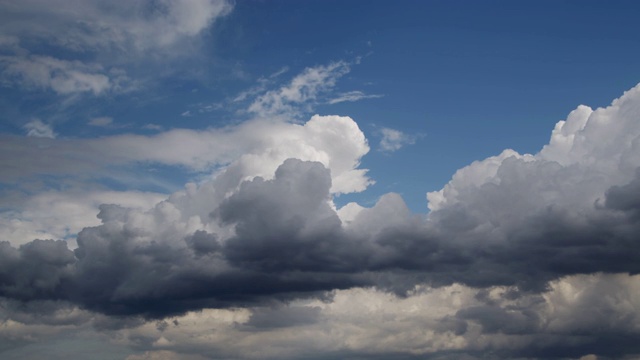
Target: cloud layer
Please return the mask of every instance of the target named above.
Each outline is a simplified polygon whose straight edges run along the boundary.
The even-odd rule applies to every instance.
[[[108,166],[146,161],[216,172],[210,181],[190,185],[147,210],[101,204],[97,225],[80,230],[76,248],[70,249],[66,241],[38,239],[20,245],[0,242],[0,294],[9,312],[3,313],[10,329],[40,326],[44,334],[55,326],[95,326],[142,352],[131,359],[218,353],[220,358],[295,358],[323,351],[322,357],[370,356],[382,352],[391,357],[432,355],[443,358],[480,358],[491,353],[500,358],[578,358],[594,354],[617,359],[640,351],[632,339],[638,335],[639,284],[640,182],[640,89],[637,85],[607,107],[594,110],[581,105],[553,130],[550,142],[537,154],[520,154],[510,150],[460,169],[442,190],[426,194],[431,211],[428,215],[412,214],[398,194],[385,194],[371,209],[351,205],[349,212],[335,210],[334,194],[362,191],[372,182],[358,163],[370,147],[356,123],[348,117],[315,115],[303,125],[258,119],[228,128],[203,131],[173,130],[152,136],[123,135],[91,140],[67,140],[30,137],[2,142],[17,155],[7,163],[4,180],[37,174],[100,171]],[[259,98],[256,113],[279,112],[289,104],[313,95],[317,87],[296,86],[292,85]],[[303,73],[325,84],[343,65]],[[44,146],[48,157],[39,161],[28,153]],[[43,315],[34,317],[32,308],[44,304]],[[209,336],[202,331],[213,323],[218,331]],[[599,310],[589,317],[575,315],[591,309]]]

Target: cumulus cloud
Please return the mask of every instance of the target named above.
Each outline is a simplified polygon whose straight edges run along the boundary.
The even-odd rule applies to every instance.
[[[63,241],[35,240],[17,247],[5,242],[0,247],[0,295],[10,302],[51,302],[97,314],[113,321],[108,328],[116,337],[149,351],[139,356],[214,353],[221,358],[297,358],[320,352],[340,358],[384,353],[388,357],[482,358],[491,353],[499,358],[579,358],[594,355],[618,359],[640,352],[636,339],[638,334],[638,258],[640,158],[637,150],[640,128],[638,121],[639,85],[605,108],[593,110],[581,106],[553,129],[551,140],[539,153],[522,155],[510,150],[460,169],[442,190],[427,194],[431,210],[427,215],[412,214],[398,194],[386,194],[371,209],[353,205],[336,211],[331,196],[344,191],[357,191],[369,183],[357,166],[368,146],[353,119],[315,116],[304,125],[256,120],[250,126],[208,132],[200,144],[189,131],[170,132],[151,137],[115,137],[102,142],[141,159],[169,163],[181,161],[197,169],[227,156],[231,158],[207,183],[189,185],[147,211],[103,204],[98,215],[101,224],[80,230],[74,251]],[[203,157],[204,152],[152,153],[147,148],[182,138],[215,154]],[[219,331],[202,332],[214,323]]]

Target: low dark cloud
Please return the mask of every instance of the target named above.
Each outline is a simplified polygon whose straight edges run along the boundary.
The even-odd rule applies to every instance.
[[[504,203],[517,200],[526,201],[534,195],[515,192],[526,187],[537,169],[525,162],[514,160],[503,164],[524,175],[509,182],[478,188],[466,202],[434,212],[427,222],[407,212],[381,225],[380,217],[402,205],[398,196],[383,198],[375,207],[362,212],[346,230],[329,204],[331,181],[329,172],[322,164],[291,159],[279,167],[273,180],[256,179],[243,183],[237,192],[224,201],[211,216],[235,227],[235,234],[220,244],[218,235],[200,230],[174,242],[154,240],[153,230],[127,225],[128,209],[104,205],[99,216],[103,225],[85,229],[77,236],[78,248],[71,252],[63,241],[36,240],[17,249],[4,242],[2,246],[2,296],[21,301],[64,300],[90,310],[113,315],[140,315],[158,318],[208,307],[230,307],[319,295],[326,291],[361,286],[379,286],[400,294],[420,283],[442,286],[456,282],[475,287],[514,285],[527,292],[545,291],[549,281],[568,275],[601,272],[621,272],[636,273],[640,272],[637,209],[637,178],[627,185],[612,187],[606,194],[603,206],[595,205],[578,213],[561,205],[536,208],[525,203],[527,214],[513,214],[513,219],[477,211],[483,202]],[[486,323],[507,315],[503,311],[493,312],[488,308],[468,309],[461,316],[479,321],[489,331],[528,331],[531,325],[516,325],[527,318],[514,318],[508,330]]]

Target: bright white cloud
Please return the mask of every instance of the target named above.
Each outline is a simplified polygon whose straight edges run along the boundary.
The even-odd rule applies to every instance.
[[[519,154],[512,150],[505,150],[502,154],[479,161],[457,171],[450,182],[440,191],[428,193],[429,207],[432,211],[459,203],[462,197],[472,196],[476,189],[493,184],[501,184],[517,171],[530,171],[524,168],[540,169],[528,179],[530,184],[527,193],[532,194],[531,202],[521,204],[529,209],[520,209],[523,213],[531,210],[534,203],[538,206],[557,205],[561,203],[574,206],[589,207],[598,199],[603,199],[605,191],[611,186],[625,184],[632,180],[640,163],[640,124],[637,120],[636,104],[640,101],[640,86],[636,86],[607,107],[594,110],[586,106],[582,105],[570,113],[566,121],[559,121],[552,133],[550,142],[537,155]],[[542,176],[552,168],[556,169],[553,179]]]

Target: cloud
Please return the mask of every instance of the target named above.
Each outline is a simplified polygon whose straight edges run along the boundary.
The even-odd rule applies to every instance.
[[[35,119],[24,125],[24,127],[27,131],[27,136],[29,137],[44,138],[54,139],[57,135],[53,130],[51,126],[42,122],[41,120]]]
[[[338,97],[329,100],[328,103],[330,104],[334,104],[342,102],[353,102],[365,99],[378,98],[383,97],[383,95],[370,94],[370,95],[366,94],[361,91],[349,91],[351,92],[342,93],[338,94]]]
[[[27,88],[51,90],[61,95],[86,92],[90,92],[94,95],[100,95],[116,86],[100,65],[94,64],[87,65],[77,61],[71,61],[61,60],[49,57],[33,56],[28,58],[10,57],[5,57],[0,60],[4,68],[3,75]]]
[[[92,118],[88,123],[88,125],[92,126],[101,127],[105,127],[109,126],[113,123],[113,119],[110,117],[95,117],[97,118]]]
[[[398,130],[393,129],[384,127],[380,129],[380,133],[382,137],[379,145],[381,150],[387,152],[391,152],[396,151],[405,146],[414,144],[417,139],[417,135],[409,135]]]
[[[293,78],[289,84],[284,86],[277,90],[271,90],[257,97],[248,108],[249,112],[254,114],[259,117],[272,117],[286,114],[290,117],[294,117],[299,114],[299,107],[314,105],[320,95],[334,87],[338,79],[350,71],[350,64],[343,61],[338,61],[325,66],[319,66],[307,68],[300,74]]]
[[[269,177],[284,160],[291,157],[322,162],[331,169],[334,183],[333,192],[345,193],[364,190],[371,182],[366,176],[366,169],[358,169],[360,158],[369,151],[366,139],[354,121],[348,117],[330,116],[314,116],[304,125],[258,120],[246,122],[234,127],[201,131],[176,129],[149,136],[141,135],[121,135],[91,139],[53,139],[4,136],[0,148],[6,154],[13,155],[0,157],[0,162],[6,170],[0,176],[0,181],[4,182],[35,175],[80,175],[107,176],[114,172],[114,167],[140,162],[147,162],[186,167],[194,171],[211,171],[236,159],[241,158],[236,166],[243,169],[244,173]]]
[[[99,210],[99,205],[106,203],[116,204],[132,208],[147,209],[166,198],[166,194],[136,191],[110,191],[90,189],[76,189],[64,191],[50,190],[27,196],[23,195],[8,194],[2,199],[5,207],[10,207],[10,211],[3,209],[0,213],[0,239],[10,242],[13,246],[19,246],[37,238],[42,239],[65,239],[74,248],[76,234],[86,227],[99,225],[100,221],[96,216]]]
[[[160,350],[156,351],[147,351],[140,355],[131,355],[126,358],[126,360],[188,360],[203,360],[208,359],[202,356],[196,355],[191,355],[183,354],[165,350]],[[165,345],[161,341],[157,345]]]
[[[32,0],[3,2],[0,6],[0,30],[4,35],[0,45],[6,53],[0,59],[0,75],[3,82],[24,90],[51,90],[60,95],[88,94],[99,96],[109,93],[131,91],[140,85],[127,70],[136,70],[129,65],[143,63],[152,64],[154,57],[161,57],[164,61],[177,57],[196,40],[198,36],[218,18],[228,14],[233,7],[223,0],[173,1],[155,1],[141,0],[126,2],[114,2],[106,6],[98,1],[53,1]],[[44,55],[43,49],[55,50],[65,56],[55,57]]]
[[[335,117],[314,117],[306,125],[272,124],[260,131],[260,139],[268,139],[269,129],[278,133],[276,147],[261,145],[260,152],[241,156],[216,177],[215,182],[201,188],[198,198],[209,199],[208,203],[182,196],[158,206],[148,213],[133,216],[136,212],[104,208],[101,213],[104,226],[82,231],[78,237],[79,270],[94,256],[130,261],[131,274],[115,279],[113,285],[135,280],[140,274],[149,272],[138,259],[138,252],[114,254],[102,253],[102,242],[118,241],[124,244],[153,236],[154,242],[134,246],[151,259],[170,255],[171,261],[183,265],[185,273],[177,272],[176,277],[201,277],[215,283],[223,276],[239,276],[238,286],[260,272],[274,288],[254,295],[244,294],[248,302],[267,294],[289,296],[290,292],[311,292],[371,283],[401,294],[421,281],[437,286],[458,283],[473,286],[519,286],[524,291],[543,292],[548,282],[568,275],[599,272],[634,272],[640,270],[631,255],[637,250],[629,235],[637,228],[635,202],[622,203],[619,199],[636,190],[636,172],[606,176],[597,166],[612,169],[612,162],[635,160],[635,155],[625,149],[635,146],[633,141],[618,141],[614,147],[607,145],[606,157],[599,158],[596,151],[591,151],[588,166],[566,165],[545,158],[547,149],[535,156],[521,156],[509,151],[460,170],[442,191],[431,197],[435,204],[426,220],[411,214],[400,197],[393,194],[385,195],[373,208],[360,210],[346,226],[330,205],[332,192],[339,192],[342,186],[357,191],[350,180],[335,188],[345,176],[361,176],[355,168],[358,157],[340,164],[326,149],[339,149],[337,139],[344,139],[344,146],[364,141],[351,119]],[[195,231],[207,231],[214,244],[202,246],[222,249],[214,254],[222,267],[231,266],[232,272],[202,271],[189,265],[201,258],[190,253],[185,238],[194,239]],[[588,131],[590,122],[601,118],[633,123],[627,107],[633,108],[639,92],[634,89],[605,109],[595,111],[581,132]],[[136,281],[129,285],[117,285],[118,291],[127,290],[122,311],[138,312],[136,303],[126,305],[130,295],[139,300],[146,296]],[[116,311],[108,301],[93,298],[90,304],[107,312]],[[135,144],[148,151],[160,136],[149,139],[136,137]],[[235,291],[207,295],[213,303],[225,302]],[[633,125],[612,134],[632,139]],[[335,137],[339,129],[352,129],[356,137]],[[119,137],[114,147],[129,154],[133,153]],[[136,228],[134,238],[117,230],[120,226]],[[317,163],[286,160],[294,154]],[[159,161],[166,155],[150,152],[147,158]],[[109,266],[97,269],[87,264],[87,271],[111,271]],[[113,299],[108,286],[102,284],[106,299]],[[244,133],[225,132],[227,137],[248,136]],[[416,277],[406,278],[400,275],[404,271],[414,272]],[[158,304],[157,314],[173,310]],[[297,273],[295,279],[280,278],[289,272]],[[301,147],[300,139],[307,139],[310,148]],[[293,143],[286,139],[287,130],[295,137]],[[177,136],[186,136],[194,143],[190,133],[178,132]],[[78,302],[88,306],[88,301],[79,295]],[[143,277],[149,285],[158,280]],[[175,309],[189,309],[189,305],[178,305]],[[124,224],[112,228],[112,221]],[[370,272],[379,273],[374,279],[369,276]],[[162,266],[159,259],[151,267]],[[177,159],[189,159],[182,153]],[[253,130],[261,123],[251,123]]]
[[[301,300],[251,308],[209,309],[168,318],[160,322],[139,322],[124,328],[107,330],[111,337],[140,351],[145,350],[144,356],[159,355],[165,352],[174,357],[179,354],[185,357],[211,353],[214,359],[234,358],[245,359],[348,358],[391,357],[397,358],[480,359],[490,354],[502,358],[576,359],[596,353],[603,359],[621,358],[632,359],[639,347],[628,340],[638,332],[637,301],[638,276],[616,275],[580,275],[561,279],[552,283],[549,291],[543,294],[519,294],[511,287],[494,287],[479,289],[458,285],[435,288],[418,286],[407,296],[401,297],[371,288],[357,288],[333,291],[330,298],[321,300]],[[585,311],[595,316],[581,316]]]
[[[98,1],[51,1],[31,0],[5,2],[3,6],[5,14],[2,29],[4,34],[30,40],[49,41],[52,45],[78,52],[91,51],[99,52],[112,51],[119,52],[134,51],[135,56],[145,52],[169,48],[179,42],[199,34],[217,18],[226,15],[233,7],[225,1],[209,0],[185,1],[156,1],[138,0],[125,3],[115,2],[106,7]]]
[[[335,193],[365,189],[369,182],[358,163],[369,147],[353,119],[335,116],[314,116],[304,126],[260,119],[229,128],[199,133],[177,130],[146,137],[128,135],[101,139],[99,143],[57,143],[58,139],[29,139],[48,146],[52,155],[79,146],[107,149],[117,161],[153,161],[202,168],[220,164],[212,179],[197,185],[191,184],[146,211],[114,205],[100,205],[99,225],[84,228],[77,236],[77,247],[72,251],[64,241],[36,240],[15,247],[6,242],[0,244],[0,294],[7,302],[57,302],[60,308],[78,308],[104,318],[103,329],[151,356],[178,353],[195,354],[200,351],[224,358],[297,358],[317,354],[345,358],[383,353],[387,357],[482,358],[491,354],[500,358],[578,358],[590,355],[617,358],[640,353],[636,340],[640,327],[638,318],[639,254],[638,190],[640,181],[638,106],[640,99],[640,84],[605,108],[593,110],[581,106],[555,127],[548,145],[535,155],[522,155],[510,150],[460,169],[442,190],[427,195],[432,212],[425,215],[412,213],[398,194],[385,194],[372,208],[351,207],[337,211],[331,201]],[[157,151],[162,148],[180,149],[181,153]]]

